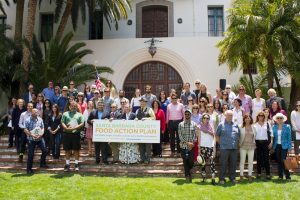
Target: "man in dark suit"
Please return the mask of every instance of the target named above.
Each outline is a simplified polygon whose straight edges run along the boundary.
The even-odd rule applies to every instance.
[[[111,144],[110,142],[110,147],[112,151],[113,157],[113,161],[111,162],[115,163],[118,163],[119,161],[119,149],[120,143],[112,142]],[[118,104],[115,103],[111,104],[110,120],[119,120],[121,118],[122,114],[118,108],[117,110],[117,105]],[[124,100],[123,98],[122,102]]]
[[[95,150],[96,163],[99,164],[100,162],[100,150],[101,152],[102,158],[102,162],[105,164],[108,164],[108,143],[106,142],[94,142]],[[92,112],[90,114],[87,121],[91,126],[93,124],[94,120],[98,119],[103,120],[103,119],[107,119],[111,116],[108,115],[105,115],[103,111],[104,111],[104,103],[102,99],[99,99],[98,103],[97,101],[97,110],[95,110]]]
[[[28,87],[28,91],[24,94],[23,98],[25,102],[26,106],[27,104],[28,103],[32,101],[32,94],[34,91],[34,86],[31,84],[29,84]]]
[[[121,116],[121,119],[128,120],[134,120],[136,118],[136,114],[130,111],[130,108],[128,104],[127,103],[124,107],[124,112]]]

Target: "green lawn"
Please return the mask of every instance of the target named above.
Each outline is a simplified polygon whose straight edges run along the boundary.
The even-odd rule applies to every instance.
[[[292,176],[292,182],[279,181],[275,178],[271,181],[255,181],[249,184],[245,181],[236,185],[227,183],[223,186],[211,186],[209,181],[201,184],[199,179],[194,179],[192,184],[186,184],[184,179],[180,178],[139,178],[117,177],[85,176],[77,174],[72,174],[67,175],[61,174],[35,174],[31,176],[18,173],[8,173],[0,172],[0,199],[16,199],[20,200],[27,199],[45,199],[49,200],[60,199],[122,199],[158,199],[162,200],[171,199],[262,199],[300,199],[300,176]]]

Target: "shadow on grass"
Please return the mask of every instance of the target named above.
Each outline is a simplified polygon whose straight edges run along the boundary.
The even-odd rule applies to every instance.
[[[50,178],[60,179],[73,177],[75,173],[70,173],[72,172],[68,173],[63,173],[51,175]]]
[[[15,174],[11,176],[12,178],[23,177],[29,177],[34,176],[33,172],[32,174],[22,173],[17,173],[19,174]]]
[[[280,184],[295,183],[299,181],[297,180],[293,180],[293,179],[289,181],[286,180],[274,179],[271,181],[276,184]]]
[[[185,179],[178,179],[173,182],[173,183],[179,185],[188,184],[190,183],[187,183]]]

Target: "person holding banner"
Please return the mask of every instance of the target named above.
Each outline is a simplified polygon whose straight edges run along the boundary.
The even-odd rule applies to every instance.
[[[110,143],[110,147],[112,151],[113,156],[113,160],[112,163],[118,163],[119,161],[119,146],[120,144],[115,142],[111,142],[113,143]],[[110,121],[112,120],[116,120],[120,119],[122,114],[121,113],[117,108],[117,104],[116,103],[112,103],[114,104],[111,104],[111,110],[109,119]],[[121,102],[125,102],[125,99],[122,99]],[[126,104],[128,104],[127,102]]]
[[[131,164],[139,162],[140,158],[139,150],[138,148],[138,144],[134,143],[122,143],[120,144],[119,153],[119,158],[120,162],[127,164]],[[135,113],[131,112],[128,104],[126,104],[124,108],[124,112],[121,117],[121,119],[126,120],[134,120],[136,117]]]
[[[104,164],[108,164],[108,143],[106,142],[94,142],[95,152],[96,163],[99,164],[100,162],[100,150],[101,152],[102,157],[102,161]],[[98,103],[97,104],[97,110],[95,110],[92,112],[90,114],[87,121],[89,123],[87,124],[93,125],[94,121],[94,120],[101,119],[99,120],[107,119],[110,117],[109,114],[105,115],[104,112],[104,104],[103,99],[99,99]]]
[[[147,107],[147,99],[142,97],[140,100],[140,104],[141,108],[139,108],[136,112],[136,120],[155,120],[155,115],[153,109],[149,107]],[[151,149],[151,144],[145,143],[141,143],[140,142],[139,147],[141,158],[141,163],[149,164],[150,163]]]

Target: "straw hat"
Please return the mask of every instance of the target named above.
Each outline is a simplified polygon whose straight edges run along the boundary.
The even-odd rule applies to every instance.
[[[280,113],[277,113],[273,118],[273,120],[277,122],[278,117],[279,118],[283,118],[283,122],[284,122],[288,119],[287,118],[284,114]]]

